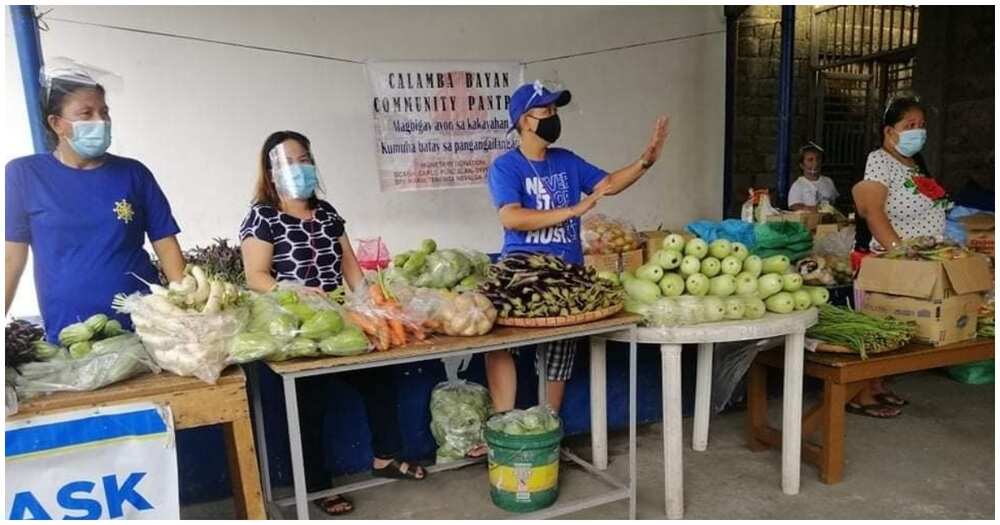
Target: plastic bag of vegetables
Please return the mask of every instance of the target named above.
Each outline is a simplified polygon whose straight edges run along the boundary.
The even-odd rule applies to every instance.
[[[60,391],[86,391],[95,390],[149,371],[159,374],[160,368],[149,354],[136,334],[124,334],[93,343],[91,351],[80,358],[67,358],[57,357],[46,361],[29,363],[22,366],[19,374],[14,380],[15,388],[20,398],[26,399],[42,394]]]
[[[642,244],[640,236],[632,225],[626,221],[609,217],[602,214],[592,214],[583,220],[581,237],[585,254],[616,254],[639,249]]]
[[[483,426],[492,412],[491,398],[487,389],[481,385],[456,379],[440,383],[433,389],[430,402],[431,422],[431,430],[437,445],[437,463],[462,459],[472,450],[484,444]]]
[[[249,317],[245,296],[228,283],[213,279],[203,279],[203,272],[196,270],[200,275],[196,286],[192,289],[178,287],[169,289],[151,285],[152,293],[147,295],[135,294],[116,297],[113,306],[117,311],[130,314],[137,334],[148,351],[162,368],[181,376],[194,376],[213,385],[227,364],[230,341],[245,328]],[[201,296],[205,283],[209,283],[208,297],[202,302]]]
[[[302,285],[281,283],[276,291],[265,294],[252,294],[250,301],[250,317],[246,329],[230,341],[229,362],[244,363],[257,360],[282,361],[298,357],[339,356],[354,355],[370,351],[373,347],[361,329],[345,320],[342,309],[330,296],[306,290]]]
[[[487,421],[487,427],[491,430],[509,435],[530,435],[541,434],[561,429],[561,422],[558,416],[547,406],[536,406],[525,410],[513,410],[495,415]]]
[[[485,296],[476,292],[457,293],[444,291],[418,289],[407,303],[407,309],[423,312],[427,319],[425,326],[437,333],[453,336],[474,336],[483,335],[491,331],[497,316],[497,312],[491,301]]]

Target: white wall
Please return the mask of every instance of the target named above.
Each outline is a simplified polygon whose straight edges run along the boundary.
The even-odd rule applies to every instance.
[[[625,195],[602,202],[598,210],[634,221],[637,227],[680,226],[696,218],[721,218],[724,97],[724,20],[721,7],[88,7],[66,6],[53,9],[41,41],[45,57],[66,56],[115,72],[123,78],[122,89],[108,93],[114,121],[113,153],[141,159],[156,174],[182,227],[181,245],[192,246],[222,236],[233,238],[250,199],[258,149],[268,133],[281,129],[299,130],[311,138],[330,200],[348,220],[348,232],[355,239],[382,234],[392,249],[403,250],[431,235],[442,244],[496,251],[502,234],[485,188],[380,194],[376,173],[368,90],[363,65],[91,26],[57,20],[66,19],[356,60],[455,59],[515,59],[523,62],[668,39],[678,40],[528,65],[525,78],[557,78],[572,89],[577,110],[565,114],[561,144],[609,171],[638,158],[658,113],[672,116],[672,134],[660,163]],[[12,34],[6,34],[5,160],[31,152]],[[24,277],[13,312],[20,315],[37,311],[29,274]]]

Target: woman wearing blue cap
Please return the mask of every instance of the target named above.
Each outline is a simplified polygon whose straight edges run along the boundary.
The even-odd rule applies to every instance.
[[[504,230],[503,255],[515,252],[538,252],[558,256],[572,264],[584,264],[580,230],[580,217],[592,209],[603,196],[618,194],[640,179],[659,157],[668,134],[668,119],[662,115],[656,122],[651,139],[640,157],[628,165],[610,174],[566,149],[550,147],[561,135],[561,123],[557,108],[569,103],[572,95],[566,90],[550,89],[538,81],[518,87],[512,96],[510,106],[511,131],[518,130],[520,146],[496,158],[488,170],[488,184]],[[547,357],[544,368],[548,381],[547,400],[551,408],[559,412],[566,383],[570,376],[578,340],[552,342],[539,354]],[[512,354],[506,350],[486,354],[488,381],[495,410],[503,411],[513,409],[516,390],[515,368]]]

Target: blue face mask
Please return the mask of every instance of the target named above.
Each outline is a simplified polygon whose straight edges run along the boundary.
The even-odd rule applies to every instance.
[[[907,157],[911,157],[921,151],[926,139],[927,133],[925,129],[911,129],[899,133],[899,139],[895,147],[899,153]]]
[[[111,142],[111,123],[107,121],[73,121],[73,136],[68,141],[73,150],[81,157],[85,159],[93,159],[102,156],[107,150]]]
[[[300,163],[298,164],[291,164],[278,171],[275,175],[276,184],[280,192],[292,198],[299,199],[307,199],[314,195],[318,180],[315,166],[311,164]]]

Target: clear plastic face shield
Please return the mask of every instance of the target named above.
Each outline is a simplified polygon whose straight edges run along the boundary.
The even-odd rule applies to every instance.
[[[111,121],[107,101],[107,90],[121,88],[121,78],[97,67],[84,65],[63,57],[58,57],[51,60],[41,71],[40,78],[43,100],[46,106],[61,119],[71,123],[72,132],[60,131],[59,135],[64,135],[71,148],[82,158],[89,159],[102,156],[111,144]]]
[[[271,166],[271,175],[278,193],[285,197],[295,199],[308,199],[323,191],[318,172],[311,154],[305,147],[294,140],[289,139],[273,147],[268,154]]]

